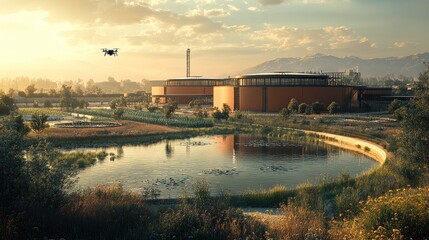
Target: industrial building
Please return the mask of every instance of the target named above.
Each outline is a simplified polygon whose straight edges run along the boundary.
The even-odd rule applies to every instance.
[[[166,80],[164,86],[152,87],[152,99],[158,98],[161,103],[170,98],[180,104],[186,104],[195,99],[199,99],[206,104],[211,104],[215,107],[221,108],[224,104],[228,104],[233,110],[264,112],[277,112],[286,107],[292,98],[296,99],[301,103],[311,104],[317,101],[321,102],[326,106],[334,101],[340,104],[341,108],[345,111],[356,109],[362,110],[364,106],[368,106],[372,102],[381,102],[386,100],[385,96],[392,96],[392,88],[368,88],[364,86],[351,86],[342,84],[343,72],[321,73],[305,73],[283,72],[265,73],[245,74],[234,77],[221,79],[217,78],[193,77],[190,76],[190,51],[188,48],[187,53],[187,73],[185,78],[175,78]]]

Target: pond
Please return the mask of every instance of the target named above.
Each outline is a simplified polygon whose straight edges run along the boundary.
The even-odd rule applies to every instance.
[[[224,136],[204,136],[187,139],[167,140],[147,145],[130,145],[101,148],[80,148],[74,150],[95,151],[103,150],[116,157],[111,161],[108,156],[105,161],[99,161],[95,165],[81,171],[78,175],[78,181],[76,187],[80,189],[105,184],[121,183],[124,188],[135,190],[154,189],[161,192],[159,198],[174,198],[182,196],[185,188],[190,195],[194,181],[204,178],[209,184],[214,195],[222,190],[229,190],[233,195],[242,193],[247,190],[266,189],[280,184],[292,189],[300,184],[309,182],[313,183],[327,177],[340,176],[342,172],[347,171],[351,176],[355,176],[374,167],[379,166],[377,162],[365,156],[327,145],[320,145],[298,144],[248,135],[226,135]]]

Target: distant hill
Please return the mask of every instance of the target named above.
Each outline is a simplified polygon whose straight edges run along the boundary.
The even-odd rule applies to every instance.
[[[358,68],[362,75],[362,77],[382,77],[388,74],[393,74],[396,76],[403,75],[409,77],[416,77],[425,70],[424,61],[429,62],[429,52],[402,57],[394,57],[367,59],[362,59],[354,56],[341,58],[333,56],[321,54],[317,54],[300,58],[280,58],[268,61],[265,62],[251,68],[239,72],[239,74],[250,73],[272,72],[285,71],[305,71],[324,72],[337,71],[341,72],[347,69],[354,69]]]

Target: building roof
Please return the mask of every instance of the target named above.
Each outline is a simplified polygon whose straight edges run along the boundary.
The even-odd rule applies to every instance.
[[[236,76],[235,78],[243,78],[262,77],[297,77],[301,78],[305,77],[318,78],[326,78],[329,76],[326,74],[317,74],[307,73],[287,72],[272,72],[270,73],[260,73],[244,74]]]

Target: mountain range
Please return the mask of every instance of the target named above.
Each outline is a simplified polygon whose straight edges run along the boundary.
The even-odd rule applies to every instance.
[[[342,58],[329,55],[319,54],[304,57],[278,58],[273,60],[267,61],[255,66],[242,71],[238,74],[251,73],[278,72],[321,72],[343,72],[351,69],[360,71],[362,77],[382,77],[388,75],[388,74],[396,76],[402,75],[409,77],[418,77],[421,72],[425,71],[426,68],[423,62],[429,62],[429,52],[401,57],[393,57],[366,59],[352,56]]]

